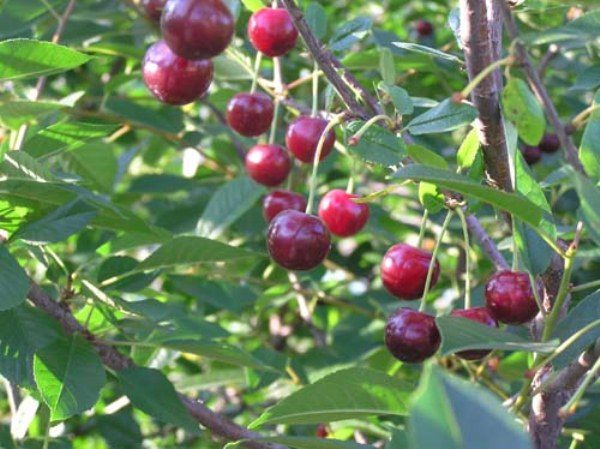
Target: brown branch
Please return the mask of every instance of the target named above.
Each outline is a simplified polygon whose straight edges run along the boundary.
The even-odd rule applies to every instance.
[[[473,215],[468,215],[466,219],[469,230],[474,237],[479,241],[480,245],[483,250],[494,264],[497,270],[509,269],[509,265],[502,254],[501,254],[491,237],[487,233],[477,218]]]
[[[472,101],[479,113],[478,124],[480,138],[487,172],[491,182],[503,190],[509,191],[513,190],[508,152],[499,100],[502,84],[500,75],[496,73],[483,79],[474,89],[471,95]],[[500,38],[496,21],[493,29],[488,18],[488,14],[492,17],[496,10],[489,10],[484,1],[478,0],[460,0],[461,20],[461,38],[468,72],[469,80],[473,80],[479,73],[496,61],[499,54],[498,45]]]

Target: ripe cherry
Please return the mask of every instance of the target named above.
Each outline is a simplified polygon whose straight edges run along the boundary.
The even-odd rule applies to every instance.
[[[160,20],[163,9],[167,0],[141,0],[141,6],[143,7],[147,17],[154,21],[158,23]]]
[[[301,116],[292,122],[288,127],[286,135],[286,144],[289,150],[301,161],[307,163],[313,163],[319,140],[328,124],[327,120],[306,116]],[[335,143],[335,133],[330,129],[326,136],[321,153],[320,160],[325,159],[331,151]]]
[[[522,324],[527,322],[534,318],[538,312],[538,308],[528,274],[521,272],[515,272],[507,270],[495,273],[487,282],[485,286],[485,293],[486,305],[495,319],[503,323],[510,324]]]
[[[533,165],[540,161],[542,154],[539,147],[535,146],[530,146],[526,145],[520,148],[524,158],[528,165]]]
[[[318,438],[327,438],[329,434],[327,427],[325,424],[319,424],[317,427],[315,434]]]
[[[272,57],[278,57],[284,55],[294,48],[298,37],[298,32],[295,27],[292,18],[286,9],[280,8],[263,8],[253,13],[248,23],[248,35],[251,42],[256,49],[266,55]]]
[[[168,0],[164,8],[161,20],[162,36],[173,52],[184,58],[192,60],[212,58],[223,52],[229,44],[234,34],[234,19],[228,7],[220,0]]]
[[[538,145],[540,150],[545,153],[553,153],[559,150],[561,145],[560,141],[557,135],[553,133],[546,133]]]
[[[424,292],[429,266],[432,258],[432,254],[426,251],[402,243],[393,246],[388,250],[383,259],[381,265],[381,275],[384,286],[391,294],[401,299],[412,300],[420,298]],[[431,280],[431,288],[435,285],[439,277],[440,269],[439,263],[436,259]]]
[[[307,205],[307,201],[305,197],[299,194],[290,191],[282,190],[275,190],[266,195],[263,201],[263,215],[267,222],[271,222],[279,213],[285,210],[294,210],[300,212],[305,212]]]
[[[287,210],[278,214],[271,222],[268,230],[267,245],[270,256],[280,265],[287,269],[304,271],[317,267],[327,256],[330,250],[331,241],[329,231],[322,221],[316,216],[292,210]]]
[[[427,37],[432,35],[434,30],[432,23],[428,21],[424,20],[418,20],[415,26],[415,29],[420,37]]]
[[[251,148],[246,155],[245,160],[245,166],[248,173],[251,178],[258,183],[271,187],[281,184],[287,177],[291,169],[291,160],[286,150],[279,145],[269,144],[259,144]]]
[[[213,76],[213,63],[209,60],[190,61],[180,57],[172,52],[165,42],[161,40],[152,45],[147,51],[142,64],[142,72],[145,83],[154,96],[164,103],[175,105],[180,105],[193,102],[205,94],[210,86]]]
[[[451,312],[452,316],[465,318],[491,327],[496,327],[499,325],[486,307],[477,307],[468,309],[455,310]],[[467,360],[477,360],[481,359],[491,352],[491,350],[467,350],[456,353],[456,355]]]
[[[359,204],[354,202],[353,199],[358,197],[358,195],[349,194],[342,190],[336,189],[327,193],[322,199],[319,206],[319,215],[333,234],[338,236],[345,237],[354,235],[360,231],[365,225],[369,217],[369,208],[367,204]]]
[[[387,322],[385,329],[385,343],[389,351],[398,359],[404,362],[413,363],[419,363],[432,356],[436,353],[440,345],[441,338],[434,317],[424,313],[408,308],[399,308],[390,317]]]
[[[244,136],[249,137],[255,137],[260,135],[267,131],[270,127],[274,116],[274,106],[270,97],[263,93],[258,92],[254,93],[237,93],[229,102],[227,108],[227,120],[232,129]]]

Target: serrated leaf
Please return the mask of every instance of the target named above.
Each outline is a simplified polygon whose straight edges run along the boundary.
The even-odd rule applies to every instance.
[[[415,52],[421,54],[454,62],[459,64],[464,65],[464,62],[458,57],[454,55],[447,53],[441,51],[427,46],[413,43],[405,42],[394,42],[391,44],[406,51]]]
[[[505,116],[516,126],[519,135],[522,140],[529,145],[537,145],[543,136],[546,125],[543,109],[525,82],[518,78],[510,78],[507,83],[502,93],[502,105]]]
[[[471,123],[478,115],[477,110],[472,106],[465,103],[456,104],[448,98],[428,111],[416,117],[408,123],[407,128],[413,135],[441,133],[451,131]]]
[[[402,139],[396,136],[386,129],[376,125],[373,125],[363,134],[357,145],[352,145],[348,147],[350,153],[355,155],[366,162],[373,163],[388,167],[398,165],[406,155],[406,148]],[[350,135],[355,134],[365,123],[361,121],[354,121],[348,124],[348,131]]]
[[[591,114],[589,118],[583,134],[579,150],[580,158],[586,173],[590,177],[595,181],[600,181],[600,89],[596,92],[592,107],[598,108]]]
[[[381,89],[389,95],[395,108],[397,113],[400,115],[412,114],[414,112],[414,108],[413,99],[411,98],[406,90],[400,87],[392,85],[383,82],[379,84],[379,88]]]
[[[354,44],[364,38],[369,32],[372,26],[372,20],[368,17],[358,17],[356,18],[344,23],[335,30],[329,42],[330,49],[335,52],[343,51],[346,50]]]
[[[29,288],[29,278],[25,272],[8,251],[4,245],[0,245],[0,311],[5,311],[17,306],[25,301]]]

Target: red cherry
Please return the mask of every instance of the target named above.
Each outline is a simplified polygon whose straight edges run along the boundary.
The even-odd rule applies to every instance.
[[[320,138],[328,124],[327,120],[305,116],[301,116],[292,122],[288,127],[286,135],[286,144],[289,150],[301,161],[307,163],[313,163],[314,158]],[[320,160],[325,159],[330,153],[335,143],[335,134],[332,130],[328,130],[321,153]]]
[[[525,145],[521,150],[524,158],[528,165],[533,165],[540,161],[542,154],[539,147],[535,146],[531,146]]]
[[[167,0],[141,0],[141,6],[143,7],[146,14],[150,19],[158,23],[160,20],[163,9]]]
[[[268,231],[267,245],[270,256],[280,265],[287,269],[304,271],[317,267],[328,255],[331,243],[330,234],[323,222],[316,216],[292,210],[287,210],[280,213],[271,221]]]
[[[328,430],[326,425],[322,424],[319,424],[317,427],[315,434],[318,438],[327,438],[329,434]]]
[[[434,317],[424,313],[408,308],[399,308],[390,317],[387,322],[385,329],[385,343],[388,349],[394,357],[404,362],[413,363],[419,363],[432,356],[436,353],[440,345],[441,338]]]
[[[358,204],[351,200],[358,197],[358,195],[349,194],[342,190],[336,189],[327,193],[322,199],[319,206],[319,215],[332,233],[338,236],[345,237],[354,235],[360,231],[365,225],[369,217],[369,208],[367,204]]]
[[[285,210],[293,210],[301,212],[305,212],[307,205],[307,201],[305,197],[299,194],[290,191],[282,190],[275,190],[264,197],[263,204],[263,215],[267,222],[271,222],[279,213]]]
[[[427,37],[433,34],[434,28],[431,22],[424,20],[420,20],[416,22],[415,28],[417,32],[420,37]]]
[[[539,311],[531,285],[529,277],[527,273],[506,270],[495,273],[487,282],[485,288],[485,293],[486,305],[495,319],[503,323],[510,324],[523,324],[533,319]]]
[[[255,137],[261,135],[269,129],[273,120],[274,112],[274,106],[270,97],[263,93],[258,92],[256,93],[237,93],[229,102],[227,108],[227,120],[232,129],[236,131],[240,134],[247,137]]]
[[[161,40],[152,45],[147,51],[142,64],[143,79],[151,93],[162,102],[173,105],[181,105],[193,102],[204,95],[210,86],[213,76],[213,63],[209,60],[190,61],[175,55],[168,47],[165,42]]]
[[[278,145],[268,144],[259,144],[251,148],[246,155],[245,162],[246,169],[250,177],[255,181],[260,184],[271,187],[281,184],[287,177],[291,169],[291,161],[285,149]]]
[[[163,37],[173,52],[184,58],[192,60],[213,58],[223,52],[228,46],[234,34],[234,19],[228,7],[220,0],[168,0],[164,8],[161,20],[161,28]]]
[[[457,310],[452,311],[450,315],[464,318],[492,327],[498,327],[497,322],[486,307],[478,307],[474,308]],[[455,355],[467,360],[477,360],[481,359],[491,352],[491,350],[468,350],[459,352]]]
[[[429,252],[402,243],[393,246],[388,250],[383,259],[381,265],[381,275],[384,286],[391,294],[401,299],[412,300],[420,298],[424,291],[428,271],[432,256]],[[439,263],[436,259],[431,280],[431,287],[435,286],[439,277],[440,269]]]
[[[544,135],[538,146],[541,151],[545,153],[553,153],[559,150],[561,145],[559,139],[557,135],[553,133],[549,133]]]
[[[280,8],[263,8],[253,13],[248,23],[248,35],[251,42],[256,49],[266,55],[272,57],[283,56],[295,47],[298,33],[293,22],[292,18],[286,9]]]

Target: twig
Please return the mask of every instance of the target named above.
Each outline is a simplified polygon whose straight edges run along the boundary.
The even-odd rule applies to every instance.
[[[476,217],[472,215],[468,215],[466,219],[468,227],[472,235],[479,241],[480,245],[498,270],[508,269],[509,265],[504,257],[500,252],[491,237],[488,235],[483,227]]]

